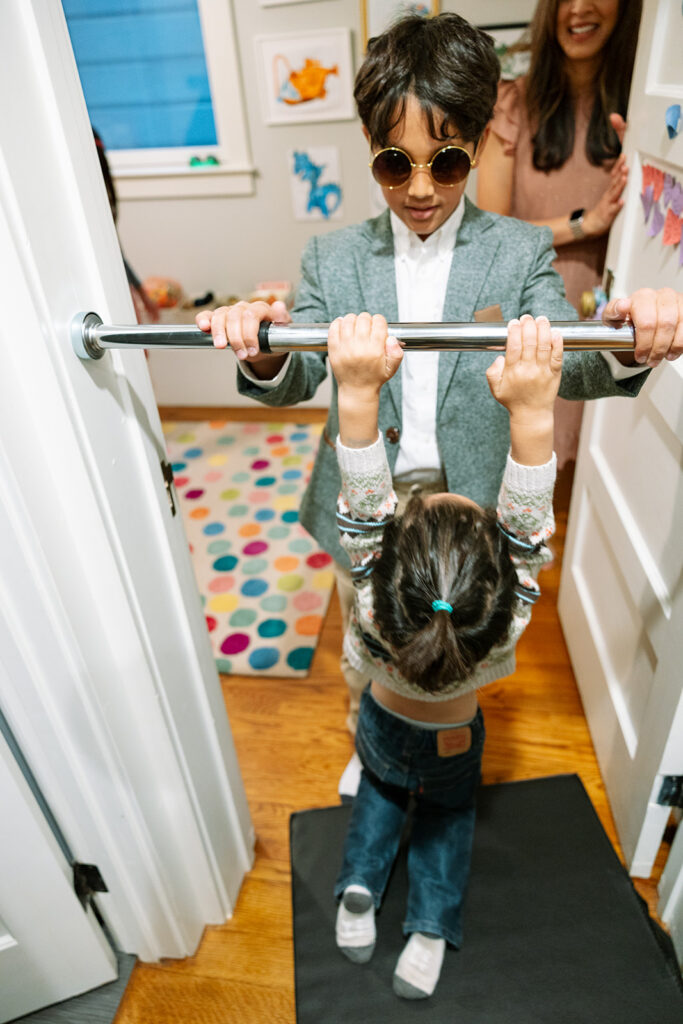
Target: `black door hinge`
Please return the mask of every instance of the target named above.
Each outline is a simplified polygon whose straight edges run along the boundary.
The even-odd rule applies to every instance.
[[[72,866],[73,868],[73,881],[74,889],[82,905],[85,909],[91,896],[97,892],[108,892],[108,888],[101,875],[100,871],[96,865],[74,862]]]
[[[674,808],[683,808],[683,776],[672,776],[663,776],[661,788],[657,800],[658,805],[668,806]]]
[[[174,478],[171,464],[167,460],[162,460],[160,464],[172,515],[175,516],[177,512],[174,496],[173,489]]]

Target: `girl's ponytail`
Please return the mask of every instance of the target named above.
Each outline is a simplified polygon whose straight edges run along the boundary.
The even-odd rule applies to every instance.
[[[427,505],[419,495],[411,499],[402,518],[391,521],[385,533],[382,556],[372,572],[375,620],[380,633],[396,653],[397,666],[402,675],[428,692],[438,692],[453,682],[467,679],[492,647],[506,639],[511,620],[516,577],[505,539],[498,529],[495,512],[447,501]]]

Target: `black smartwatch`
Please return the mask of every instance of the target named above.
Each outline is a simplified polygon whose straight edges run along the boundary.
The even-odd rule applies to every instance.
[[[582,240],[585,236],[585,232],[583,228],[583,219],[585,211],[582,207],[572,212],[569,219],[569,225],[575,240]]]

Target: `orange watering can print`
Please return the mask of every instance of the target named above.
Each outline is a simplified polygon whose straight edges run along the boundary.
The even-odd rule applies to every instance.
[[[286,57],[279,54],[274,57],[275,81],[281,81],[278,94],[278,100],[291,105],[297,104],[315,99],[323,99],[326,95],[325,83],[328,75],[334,74],[338,76],[338,65],[326,69],[317,59],[306,58],[303,67],[298,70],[292,69]],[[278,60],[284,65],[284,76],[278,73]]]

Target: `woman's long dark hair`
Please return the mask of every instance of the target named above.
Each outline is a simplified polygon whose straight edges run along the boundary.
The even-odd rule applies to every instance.
[[[574,149],[575,123],[574,107],[565,66],[565,56],[557,41],[556,23],[559,0],[539,0],[532,22],[531,59],[526,95],[527,111],[534,135],[533,163],[537,169],[548,171],[562,166]],[[598,165],[619,155],[622,147],[609,121],[609,113],[618,113],[625,117],[629,94],[643,0],[620,0],[617,23],[603,50],[601,66],[595,81],[595,97],[586,139],[586,154],[591,164]]]
[[[381,635],[395,650],[397,667],[403,676],[427,692],[437,693],[453,682],[467,679],[494,646],[504,641],[509,633],[517,578],[505,538],[497,526],[495,511],[447,501],[426,504],[419,495],[411,498],[402,517],[392,520],[385,530],[382,554],[372,574],[375,622]],[[433,610],[432,601],[446,600],[454,610]]]

